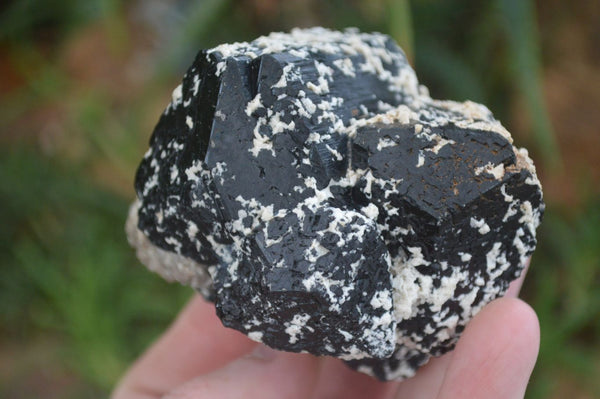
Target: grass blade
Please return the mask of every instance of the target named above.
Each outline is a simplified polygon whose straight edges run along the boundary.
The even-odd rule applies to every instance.
[[[388,5],[389,9],[388,30],[389,34],[397,41],[404,51],[410,63],[414,65],[414,30],[412,22],[412,17],[410,4],[409,0],[389,0]]]
[[[541,68],[539,42],[534,4],[532,0],[498,0],[499,8],[504,19],[504,25],[509,45],[510,59],[512,63],[514,76],[521,94],[524,98],[528,113],[531,119],[536,147],[546,165],[558,169],[562,168],[562,163],[555,136],[544,101],[541,80]]]

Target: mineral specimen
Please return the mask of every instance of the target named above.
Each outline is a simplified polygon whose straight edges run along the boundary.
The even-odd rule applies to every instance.
[[[277,349],[333,356],[346,360],[351,367],[384,380],[407,378],[431,357],[451,350],[468,321],[487,303],[504,293],[535,248],[535,233],[544,208],[540,184],[526,150],[513,148],[511,136],[482,104],[432,100],[395,43],[385,35],[316,28],[268,35],[249,43],[226,44],[198,54],[157,125],[136,177],[137,200],[132,206],[126,231],[142,262],[165,278],[193,286],[215,305],[223,324]]]

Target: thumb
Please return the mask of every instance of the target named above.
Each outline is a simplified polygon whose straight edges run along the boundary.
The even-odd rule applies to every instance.
[[[536,361],[539,345],[539,324],[534,311],[523,301],[513,298],[501,298],[492,302],[483,309],[467,327],[455,349],[437,398],[461,398],[512,399],[523,398],[530,376]]]
[[[317,358],[310,355],[279,352],[260,344],[254,351],[220,369],[194,379],[177,388],[166,395],[164,399],[219,398],[225,399],[242,397],[250,399],[257,398],[266,399],[291,398],[305,399],[312,396],[317,378],[319,363]]]

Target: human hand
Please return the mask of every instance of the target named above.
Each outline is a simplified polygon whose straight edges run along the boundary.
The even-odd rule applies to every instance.
[[[431,361],[419,370],[416,376],[403,382],[380,382],[366,375],[352,371],[338,359],[275,351],[252,341],[237,331],[225,328],[215,314],[214,306],[197,297],[191,300],[174,323],[156,343],[133,365],[113,394],[112,399],[143,399],[240,398],[283,399],[367,398],[371,399],[412,398],[523,398],[528,381],[537,357],[539,345],[539,325],[534,311],[524,302],[516,298],[522,282],[522,278],[512,283],[506,296],[487,305],[468,325],[453,351]]]

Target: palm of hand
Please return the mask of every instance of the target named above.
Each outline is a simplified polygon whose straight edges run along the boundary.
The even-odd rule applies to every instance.
[[[113,394],[113,399],[145,399],[164,398],[169,399],[214,398],[285,398],[296,399],[357,398],[380,399],[403,398],[522,398],[537,356],[539,344],[539,326],[534,312],[528,305],[516,298],[521,281],[514,282],[505,298],[498,299],[484,308],[467,327],[453,352],[432,360],[418,372],[416,376],[403,382],[380,382],[368,376],[354,372],[337,359],[273,351],[250,340],[239,332],[224,328],[214,313],[214,306],[197,297],[193,299],[166,333],[133,366]]]

